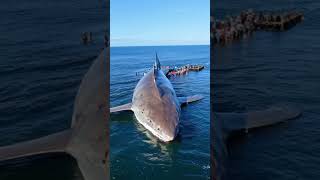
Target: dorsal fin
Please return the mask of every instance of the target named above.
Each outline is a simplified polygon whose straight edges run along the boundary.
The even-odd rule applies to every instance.
[[[156,93],[157,91],[156,95],[157,97],[161,97],[161,93],[159,91],[158,86],[156,80],[157,82],[158,70],[161,70],[161,67],[160,62],[156,51],[156,59],[154,64],[153,73],[153,81],[154,85],[157,90]]]
[[[155,71],[156,70],[160,70],[161,69],[161,65],[157,54],[156,52],[156,58],[154,66]]]

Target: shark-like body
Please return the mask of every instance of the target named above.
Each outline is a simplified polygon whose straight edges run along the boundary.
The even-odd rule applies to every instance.
[[[108,101],[107,96],[107,71],[109,64],[107,61],[110,49],[106,47],[94,62],[82,80],[74,104],[74,108],[71,127],[69,129],[37,139],[6,146],[0,148],[0,161],[40,154],[53,153],[59,152],[68,154],[75,158],[85,180],[109,180],[108,154],[109,146],[108,141],[107,122],[106,111],[109,110],[106,103]]]
[[[111,113],[120,111],[129,110],[133,111],[137,120],[141,124],[147,129],[155,136],[161,140],[165,142],[174,140],[177,135],[179,131],[179,126],[181,107],[182,104],[188,103],[202,99],[202,96],[198,95],[187,97],[177,97],[174,89],[171,83],[161,70],[161,66],[157,54],[154,66],[149,72],[142,77],[136,86],[133,93],[132,102],[127,104],[111,108],[110,111]]]

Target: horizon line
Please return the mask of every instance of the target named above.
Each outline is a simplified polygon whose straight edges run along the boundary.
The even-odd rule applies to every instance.
[[[178,44],[174,45],[171,44],[167,45],[121,45],[111,46],[110,44],[110,48],[115,47],[150,47],[165,46],[208,46],[206,45],[210,46],[210,44]]]

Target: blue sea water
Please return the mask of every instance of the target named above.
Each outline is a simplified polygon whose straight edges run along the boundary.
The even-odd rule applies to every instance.
[[[246,135],[235,137],[228,144],[229,155],[227,159],[227,179],[258,179],[262,180],[275,179],[303,179],[314,180],[320,178],[320,132],[319,128],[320,124],[320,95],[319,73],[320,63],[320,21],[320,2],[313,0],[290,0],[276,1],[251,0],[241,1],[229,0],[221,1],[215,0],[212,5],[214,16],[220,19],[229,14],[236,15],[249,8],[256,10],[268,10],[295,9],[304,11],[305,20],[286,32],[256,32],[251,36],[224,46],[216,45],[213,50],[213,95],[213,110],[219,112],[241,112],[265,108],[271,105],[283,102],[287,102],[295,104],[303,109],[303,114],[299,118],[277,125],[253,131]]]
[[[81,80],[95,58],[103,47],[103,38],[105,27],[105,5],[105,1],[70,0],[66,1],[46,0],[42,1],[38,0],[13,0],[1,2],[0,11],[0,126],[0,145],[7,145],[44,136],[70,127],[74,100]],[[0,180],[26,179],[48,179],[82,179],[80,172],[74,160],[67,156],[56,156],[35,157],[31,159],[21,159],[0,163]],[[94,42],[86,46],[80,43],[80,34],[85,31],[92,31]]]
[[[201,64],[205,66],[204,70],[197,72],[189,72],[187,75],[174,78],[170,80],[178,96],[186,96],[200,94],[205,98],[182,108],[181,117],[180,132],[177,139],[170,143],[165,143],[161,142],[147,131],[144,127],[137,123],[133,113],[130,112],[118,113],[111,116],[110,129],[110,161],[111,179],[196,179],[209,179],[210,166],[210,139],[209,135],[210,119],[210,90],[209,86],[210,78],[210,61],[209,46],[205,45],[203,46],[180,46],[114,47],[111,48],[110,73],[110,103],[111,107],[131,102],[133,91],[137,83],[143,75],[136,76],[136,72],[144,72],[153,66],[155,59],[155,52],[157,52],[162,66],[180,66],[188,64]]]

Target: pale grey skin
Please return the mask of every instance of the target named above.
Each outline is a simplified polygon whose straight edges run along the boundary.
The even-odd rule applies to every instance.
[[[135,88],[132,100],[132,106],[131,108],[135,115],[138,121],[147,129],[160,139],[164,141],[171,141],[175,138],[179,131],[180,111],[181,111],[180,104],[171,83],[170,82],[161,70],[153,69],[146,74],[138,83]]]

